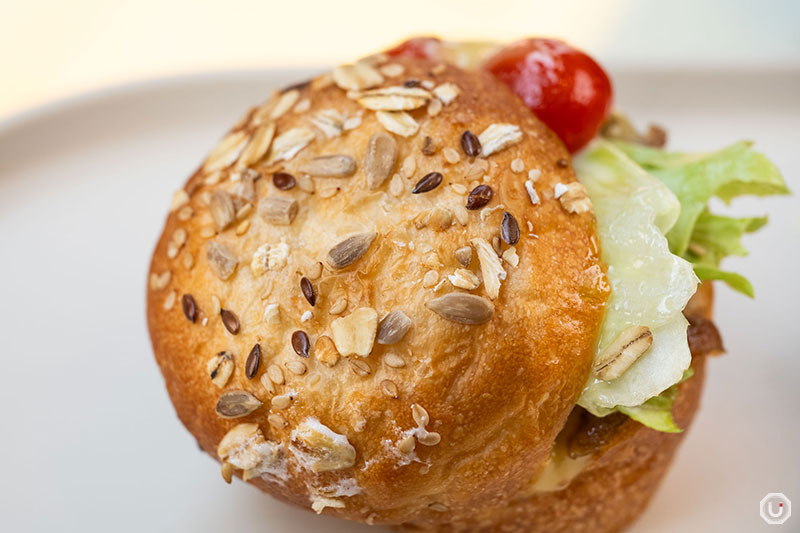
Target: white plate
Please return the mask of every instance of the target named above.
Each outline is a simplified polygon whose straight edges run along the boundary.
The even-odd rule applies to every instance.
[[[145,325],[144,299],[148,259],[167,211],[170,197],[215,141],[248,106],[265,98],[271,89],[304,78],[309,72],[269,71],[172,79],[101,92],[33,112],[0,125],[1,328],[3,335],[1,402],[3,421],[0,455],[5,459],[0,484],[0,529],[7,531],[286,531],[367,531],[367,526],[352,524],[282,505],[238,481],[229,487],[221,481],[216,463],[201,453],[175,416],[152,356]],[[633,531],[756,531],[767,527],[758,516],[759,501],[768,492],[783,492],[800,503],[800,425],[796,423],[800,369],[797,265],[800,258],[800,212],[795,198],[736,202],[743,213],[770,213],[771,225],[747,242],[752,257],[727,264],[749,276],[759,293],[755,302],[721,288],[717,317],[729,354],[711,361],[702,411],[661,491]],[[675,146],[698,149],[718,147],[741,138],[752,138],[780,166],[794,190],[799,191],[800,72],[766,72],[757,74],[666,72],[623,73],[616,75],[617,103],[641,121],[652,119],[668,126]],[[798,515],[787,524],[790,529],[800,524]]]

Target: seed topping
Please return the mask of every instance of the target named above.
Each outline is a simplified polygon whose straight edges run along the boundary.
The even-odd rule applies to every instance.
[[[391,135],[383,132],[378,132],[372,136],[368,142],[364,165],[368,190],[374,190],[378,188],[388,179],[395,167],[398,156],[398,152],[397,143]]]
[[[261,349],[260,344],[256,343],[251,350],[246,360],[245,369],[245,374],[248,379],[253,379],[257,374],[259,367],[261,356]]]
[[[466,205],[465,207],[470,210],[477,210],[483,207],[489,203],[493,196],[493,191],[491,187],[485,184],[482,184],[475,187],[470,193],[467,199]]]
[[[501,225],[501,237],[503,241],[512,246],[518,242],[520,237],[520,232],[518,224],[514,216],[508,212],[504,212],[503,219]]]
[[[182,307],[184,314],[189,321],[196,324],[197,312],[197,306],[195,300],[191,294],[184,294],[182,297]]]
[[[293,175],[289,173],[285,172],[276,172],[273,176],[273,184],[277,189],[285,191],[290,190],[296,186],[296,181]]]
[[[435,312],[447,320],[461,324],[470,325],[482,324],[489,321],[493,315],[494,311],[494,305],[487,299],[476,295],[458,292],[454,292],[429,301],[425,304],[429,309]]]
[[[309,358],[310,344],[309,338],[306,332],[301,330],[297,330],[292,333],[291,340],[292,347],[296,354],[304,358]]]
[[[595,372],[599,378],[608,381],[616,379],[620,376],[649,349],[653,342],[652,331],[647,326],[630,326],[621,332],[599,355],[594,365]]]
[[[338,154],[340,155],[329,155],[319,156],[312,159],[300,166],[300,171],[307,174],[318,177],[340,178],[352,176],[356,169],[356,162],[351,156]]]
[[[430,192],[436,188],[441,184],[443,177],[441,173],[437,172],[430,172],[420,179],[412,190],[412,194],[418,194]]]
[[[314,308],[316,301],[317,297],[313,286],[310,280],[306,277],[302,277],[300,283],[301,291],[303,295],[310,305]]]
[[[222,392],[216,405],[216,412],[220,417],[229,419],[243,417],[253,412],[263,404],[254,396],[248,392],[240,390]]]
[[[399,342],[405,335],[412,326],[412,321],[403,311],[395,310],[386,315],[380,323],[377,333],[377,343],[383,345],[390,345]]]
[[[223,388],[227,383],[234,370],[234,363],[232,355],[225,351],[221,351],[207,362],[206,369],[210,376],[212,382],[219,388]]]
[[[227,309],[220,309],[220,315],[224,326],[231,334],[235,335],[239,332],[240,328],[240,323],[237,315],[233,312]]]
[[[378,234],[374,232],[367,232],[354,235],[338,243],[328,252],[327,261],[332,268],[339,269],[343,269],[359,260],[367,251]]]

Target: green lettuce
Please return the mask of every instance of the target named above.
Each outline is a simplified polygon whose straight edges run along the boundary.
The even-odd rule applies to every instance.
[[[617,146],[643,168],[662,181],[677,197],[681,205],[681,211],[677,221],[667,234],[671,251],[693,263],[695,272],[701,280],[719,280],[727,283],[730,287],[751,297],[755,294],[751,285],[742,275],[721,270],[719,266],[722,259],[730,255],[747,255],[740,239],[744,234],[755,231],[767,223],[766,217],[734,218],[709,213],[707,205],[710,199],[715,196],[727,202],[740,195],[753,195],[760,196],[790,193],[776,167],[762,154],[752,150],[750,142],[740,142],[715,152],[697,154],[673,153],[637,144],[617,142]]]
[[[713,196],[727,202],[740,195],[760,196],[790,193],[778,170],[765,156],[751,149],[751,143],[741,142],[715,152],[699,154],[672,153],[642,145],[624,142],[596,141],[574,160],[577,177],[586,186],[594,207],[612,291],[598,346],[598,350],[628,321],[648,324],[654,332],[654,343],[646,354],[617,379],[609,382],[591,377],[578,403],[599,417],[617,411],[655,430],[666,432],[682,432],[674,422],[671,410],[678,393],[677,384],[691,376],[685,328],[678,320],[665,322],[661,332],[650,308],[660,291],[664,302],[685,304],[684,275],[661,277],[668,264],[677,274],[681,263],[670,262],[669,257],[687,260],[699,280],[719,280],[752,298],[754,291],[748,280],[739,274],[719,269],[724,257],[748,255],[741,241],[744,234],[756,231],[767,223],[767,217],[735,218],[712,213],[707,207]],[[648,282],[640,287],[642,299],[626,292],[626,286],[646,278]],[[681,377],[680,368],[686,369],[681,379],[663,380],[666,375]],[[646,277],[637,266],[648,260]],[[671,327],[681,334],[668,336]]]
[[[683,431],[675,422],[672,415],[672,407],[678,394],[678,384],[670,387],[659,395],[651,398],[639,406],[632,407],[618,406],[617,410],[646,426],[658,431],[670,433],[679,433]],[[690,378],[694,373],[692,369],[688,368],[684,373],[681,382]]]

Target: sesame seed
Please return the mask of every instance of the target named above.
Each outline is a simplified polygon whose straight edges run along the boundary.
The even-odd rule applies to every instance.
[[[511,170],[516,173],[520,173],[524,171],[524,162],[519,158],[515,158],[511,163]]]
[[[306,310],[301,316],[301,322],[305,322],[309,321],[312,317],[313,316],[311,311],[310,310]]]
[[[352,371],[356,374],[361,376],[365,376],[371,374],[371,370],[368,364],[364,361],[357,359],[349,359],[349,363]]]
[[[390,398],[397,399],[399,394],[397,385],[393,381],[389,380],[383,380],[381,383],[381,387],[384,394]]]
[[[288,370],[294,374],[299,375],[303,375],[307,370],[307,366],[302,361],[292,360],[293,361],[288,361],[284,364]]]

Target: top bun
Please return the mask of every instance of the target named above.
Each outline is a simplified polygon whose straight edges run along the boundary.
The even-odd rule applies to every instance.
[[[546,459],[589,374],[597,334],[608,293],[591,206],[575,176],[564,146],[507,88],[487,74],[429,62],[375,56],[275,94],[263,105],[253,109],[236,125],[178,193],[151,262],[148,319],[154,351],[178,415],[205,451],[223,461],[223,476],[237,474],[275,496],[307,508],[370,523],[468,520],[478,509],[522,494]]]

